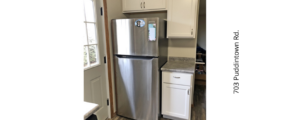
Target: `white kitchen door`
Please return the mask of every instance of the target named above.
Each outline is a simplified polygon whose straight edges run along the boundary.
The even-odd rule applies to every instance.
[[[88,66],[84,68],[84,101],[98,104],[100,106],[99,110],[95,113],[97,115],[98,119],[99,120],[105,120],[109,115],[109,107],[107,104],[108,95],[107,88],[108,83],[107,82],[106,65],[104,58],[106,55],[105,47],[104,16],[101,15],[101,12],[99,8],[103,7],[103,1],[101,0],[84,0],[85,4],[85,12],[86,20],[85,18],[86,38],[89,44],[85,45],[84,44],[85,50],[85,59],[84,66],[88,65]],[[93,16],[94,17],[88,17],[92,12]],[[96,18],[94,19],[88,20],[88,18]],[[95,27],[89,27],[89,25],[93,26]],[[94,7],[92,8],[88,8],[92,6]],[[93,12],[89,11],[89,10],[93,10]],[[93,45],[91,44],[89,43],[93,43]]]

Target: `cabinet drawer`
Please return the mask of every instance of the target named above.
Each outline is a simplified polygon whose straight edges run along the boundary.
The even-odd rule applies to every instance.
[[[170,72],[162,72],[162,82],[165,83],[177,84],[182,85],[186,85],[191,86],[191,83],[193,79],[193,74],[184,73]]]

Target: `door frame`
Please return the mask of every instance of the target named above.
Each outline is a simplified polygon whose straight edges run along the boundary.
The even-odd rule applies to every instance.
[[[107,76],[108,85],[109,93],[109,117],[112,118],[116,115],[114,112],[113,92],[112,77],[111,66],[112,66],[110,61],[111,61],[110,47],[110,43],[109,28],[108,17],[107,4],[107,0],[103,0],[103,11],[105,27],[105,38],[106,38],[105,42],[106,46],[105,44],[106,50],[105,48],[106,52],[106,66],[107,72],[106,70]]]

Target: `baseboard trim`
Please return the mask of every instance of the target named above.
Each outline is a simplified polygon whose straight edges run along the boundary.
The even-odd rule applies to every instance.
[[[115,111],[112,115],[112,118],[116,117],[117,115]]]

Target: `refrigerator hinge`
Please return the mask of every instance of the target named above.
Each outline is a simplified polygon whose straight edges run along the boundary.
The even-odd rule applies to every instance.
[[[104,63],[106,63],[106,56],[104,56]]]
[[[107,99],[107,106],[109,106],[109,99]]]

